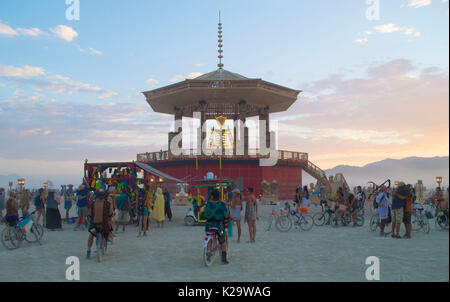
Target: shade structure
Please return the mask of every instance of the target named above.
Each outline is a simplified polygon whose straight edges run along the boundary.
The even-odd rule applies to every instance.
[[[286,111],[297,99],[298,95],[301,91],[288,88],[259,79],[253,79],[219,68],[218,70],[205,74],[193,79],[187,79],[183,81],[157,89],[143,92],[149,105],[156,112],[175,115],[180,114],[185,117],[193,117],[193,112],[200,111],[202,100],[209,107],[219,107],[222,112],[222,107],[226,112],[221,113],[230,116],[235,116],[239,113],[238,105],[244,101],[246,105],[246,109],[245,113],[246,117],[257,116],[264,108],[269,113],[273,113]]]

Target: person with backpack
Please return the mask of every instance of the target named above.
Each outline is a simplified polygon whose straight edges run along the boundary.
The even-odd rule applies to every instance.
[[[386,225],[388,221],[389,201],[386,192],[386,188],[385,186],[381,186],[378,194],[376,197],[375,201],[377,205],[380,222],[380,236],[386,237],[386,234],[384,231]]]
[[[148,210],[149,202],[148,198],[147,197],[147,192],[143,189],[139,189],[137,195],[136,210],[138,214],[139,232],[138,237],[142,237],[142,231],[144,237],[146,236],[147,226],[147,221],[149,214]]]
[[[130,201],[129,197],[125,192],[123,188],[119,189],[120,194],[116,197],[116,206],[118,211],[118,215],[117,220],[115,232],[117,233],[120,225],[124,226],[123,227],[123,232],[125,232],[126,226],[130,219],[129,211],[130,209]]]
[[[89,233],[87,253],[85,258],[90,259],[91,252],[91,248],[94,240],[98,233],[102,233],[104,238],[111,238],[110,234],[112,230],[112,219],[114,212],[112,201],[108,201],[108,193],[101,189],[95,192],[95,197],[94,202],[90,203],[88,210],[89,227],[88,229]]]

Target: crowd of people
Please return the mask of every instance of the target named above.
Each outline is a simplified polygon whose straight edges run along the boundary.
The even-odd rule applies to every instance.
[[[133,221],[138,226],[137,237],[146,237],[149,229],[149,221],[151,216],[158,227],[163,228],[166,217],[171,221],[170,194],[166,188],[144,185],[133,190],[128,186],[113,185],[108,188],[99,187],[93,189],[82,183],[76,190],[71,186],[63,186],[59,192],[52,186],[32,192],[28,190],[11,190],[7,193],[0,187],[0,217],[4,217],[2,212],[6,209],[5,221],[9,223],[18,223],[20,210],[23,216],[29,215],[30,205],[34,203],[36,214],[35,223],[40,223],[50,230],[62,230],[62,221],[71,219],[70,212],[75,204],[77,208],[77,218],[74,230],[89,231],[87,257],[89,259],[94,236],[98,232],[107,233],[106,237],[113,243],[115,234],[122,228],[122,232],[126,232],[126,226]],[[235,224],[237,228],[237,244],[241,241],[242,218],[248,226],[249,243],[256,242],[256,221],[258,217],[258,201],[252,188],[248,188],[243,192],[236,188],[229,191],[227,201],[220,201],[220,192],[213,189],[204,205],[202,216],[206,221],[205,231],[215,228],[220,232],[219,241],[222,246],[222,262],[228,263],[224,242],[227,236],[227,229]],[[385,229],[388,222],[392,222],[391,238],[411,238],[411,218],[416,197],[414,187],[400,181],[394,189],[382,186],[369,193],[375,195],[373,206],[378,211],[380,226],[380,236],[385,236],[389,234]],[[324,187],[319,184],[311,194],[307,186],[296,189],[294,200],[297,211],[310,208],[312,195],[317,193],[322,209],[331,208],[337,218],[349,212],[355,227],[356,225],[355,215],[364,209],[368,198],[368,192],[359,185],[352,192],[339,187],[334,197],[330,199]],[[439,186],[433,195],[432,200],[440,209],[448,211],[448,188],[446,199]],[[63,202],[66,219],[62,219],[59,208]],[[405,227],[405,234],[399,235],[402,222]]]

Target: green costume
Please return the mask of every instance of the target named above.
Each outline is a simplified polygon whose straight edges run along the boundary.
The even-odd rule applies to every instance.
[[[229,217],[229,212],[227,207],[224,202],[207,202],[202,217],[207,220],[205,227],[205,232],[212,228],[216,228],[220,231],[224,229],[223,221]]]

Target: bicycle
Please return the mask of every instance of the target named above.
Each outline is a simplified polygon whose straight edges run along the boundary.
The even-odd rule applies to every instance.
[[[373,214],[371,217],[369,224],[369,230],[373,232],[374,232],[379,228],[380,224],[379,214]],[[390,226],[391,222],[391,218],[389,217],[385,226],[385,230]],[[386,235],[388,235],[392,233],[393,232],[385,232]]]
[[[321,212],[317,213],[313,216],[313,224],[316,226],[322,226],[325,224],[329,225],[330,223],[331,216],[333,215],[334,211],[327,205],[326,207],[325,205],[325,210]]]
[[[418,231],[423,230],[427,235],[430,231],[430,225],[428,219],[429,215],[425,215],[430,213],[424,213],[424,208],[422,205],[418,205],[420,206],[415,207],[412,216],[411,220],[412,230],[414,231]]]
[[[288,208],[286,205],[284,208],[280,208],[278,212],[274,209],[272,209],[272,211],[268,219],[266,226],[266,231],[270,231],[270,230],[274,220],[275,221],[275,225],[280,232],[285,232],[290,229],[289,223],[293,223],[288,219],[287,218],[287,212]]]
[[[364,215],[362,214],[360,209],[359,208],[354,210],[357,212],[355,216],[355,222],[356,226],[363,226],[365,221]],[[352,223],[353,221],[352,213],[347,209],[344,213],[342,218],[345,219],[346,226]]]
[[[289,210],[288,215],[286,216],[291,223],[289,224],[289,228],[286,230],[288,231],[291,229],[292,225],[291,216],[296,218],[296,222],[295,220],[293,224],[294,224],[296,228],[299,227],[303,230],[306,231],[310,230],[313,226],[314,222],[313,223],[313,218],[310,214],[306,214],[302,211],[301,210],[299,214],[296,210]]]
[[[217,228],[211,228],[206,232],[206,236],[204,240],[204,244],[203,259],[205,266],[210,267],[213,263],[215,259],[217,254],[216,252],[220,250],[221,246],[219,242],[219,229]],[[228,238],[227,236],[226,241],[227,246],[226,248],[228,252]],[[226,228],[224,231],[226,234],[228,231]]]
[[[439,210],[439,211],[436,216],[435,220],[435,224],[436,228],[438,227],[444,230],[449,230],[449,213],[448,209],[444,210]]]
[[[90,226],[88,229],[89,233],[95,238],[96,242],[96,246],[97,260],[98,262],[102,262],[107,250],[108,241],[108,237],[109,233],[101,230],[97,230],[95,226]],[[95,233],[92,232],[92,230],[95,230]]]
[[[7,225],[3,231],[1,237],[2,243],[7,249],[11,250],[19,248],[24,240],[30,243],[39,242],[37,243],[41,244],[40,240],[42,239],[44,232],[42,225],[36,224],[33,216],[36,211],[33,212],[23,217],[17,222],[13,222],[7,223]]]

